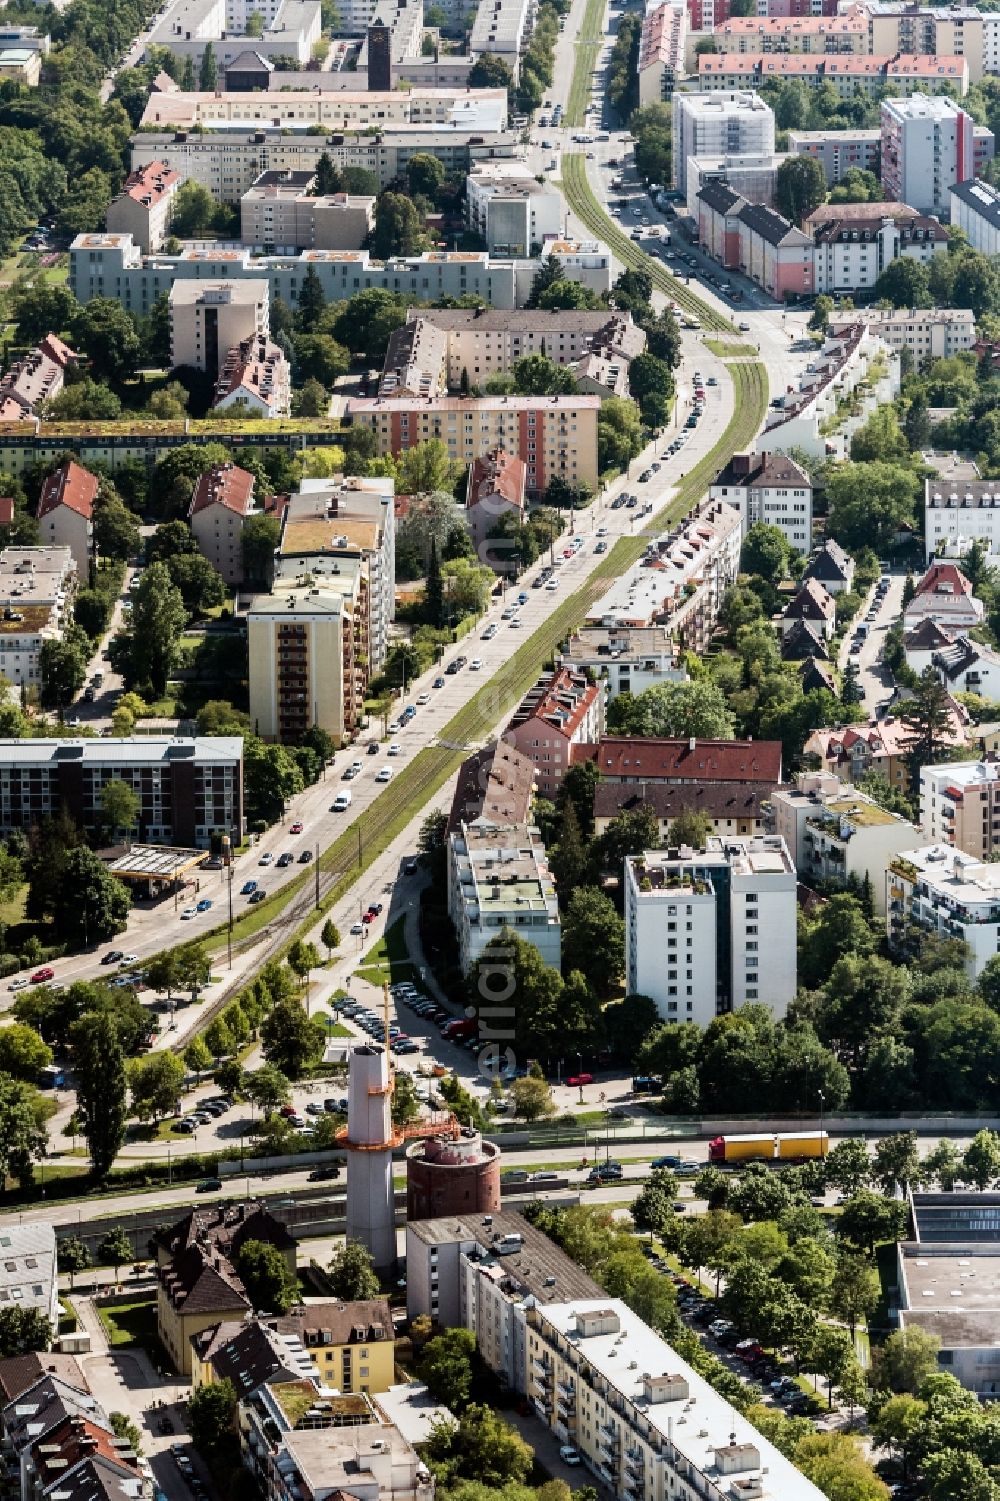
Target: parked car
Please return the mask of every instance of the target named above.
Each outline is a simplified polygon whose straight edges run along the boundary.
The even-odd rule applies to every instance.
[[[210,1177],[202,1180],[196,1185],[196,1193],[203,1193],[214,1192],[222,1189],[223,1185],[222,1180],[217,1177]]]

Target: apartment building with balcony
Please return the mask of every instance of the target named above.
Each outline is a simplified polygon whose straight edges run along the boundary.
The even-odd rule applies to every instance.
[[[621,1301],[604,1296],[536,1305],[527,1315],[528,1399],[538,1416],[562,1442],[572,1444],[598,1480],[620,1501],[686,1501],[695,1497],[710,1501],[821,1501],[822,1493],[653,1331]]]
[[[622,692],[637,694],[661,683],[677,683],[687,681],[688,673],[681,663],[680,649],[668,628],[659,625],[645,627],[585,626],[575,632],[557,656],[558,664],[578,673],[589,674],[604,683],[608,703]]]
[[[918,929],[946,940],[957,939],[965,945],[965,968],[970,981],[975,982],[989,961],[1000,953],[1000,864],[982,860],[948,844],[934,844],[900,853],[892,859],[886,871],[887,932],[891,948],[904,954],[912,944],[912,929]]]
[[[171,341],[171,362],[173,367],[187,366],[206,372],[214,381],[220,377],[230,350],[259,335],[267,338],[269,331],[269,290],[267,281],[262,278],[251,278],[245,280],[203,283],[187,280],[175,281],[169,293]]]
[[[360,250],[374,225],[375,197],[343,194],[319,195],[314,194],[315,173],[310,171],[263,171],[240,199],[241,237],[244,244],[286,250],[326,249],[331,250]]]
[[[366,663],[368,642],[367,582],[360,564],[346,559],[335,587],[279,582],[272,594],[255,596],[247,612],[249,665],[249,712],[254,733],[268,741],[296,745],[314,724],[329,733],[339,745],[360,723],[368,674]]]
[[[799,80],[811,89],[829,83],[844,100],[861,93],[873,98],[887,88],[895,95],[956,93],[963,98],[968,92],[970,73],[968,60],[962,55],[907,55],[829,54],[719,52],[698,57],[698,88],[703,91],[755,90],[768,82]]]
[[[748,838],[708,838],[703,852],[686,848],[651,851],[625,860],[626,993],[651,996],[663,1021],[690,1021],[705,1027],[716,1017],[755,1001],[770,1006],[777,1019],[784,1015],[796,991],[796,871],[783,838],[771,835]]]
[[[462,970],[467,974],[489,944],[507,930],[534,946],[548,966],[559,970],[561,953],[561,926],[555,886],[538,829],[530,825],[503,825],[480,819],[475,825],[463,823],[448,838],[448,910],[456,933]]]
[[[800,879],[808,885],[821,881],[842,884],[869,880],[877,909],[884,912],[884,873],[890,859],[903,850],[918,847],[922,842],[921,831],[900,815],[887,812],[869,797],[827,772],[801,772],[794,786],[776,789],[771,799],[772,830],[785,841]]]
[[[827,339],[808,365],[797,386],[781,398],[781,405],[769,413],[757,445],[762,451],[787,453],[796,447],[815,458],[847,457],[852,436],[878,407],[895,399],[900,383],[900,356],[860,321],[838,339]]]
[[[932,844],[948,845],[982,861],[994,859],[1000,847],[1000,763],[994,753],[980,760],[921,767],[920,775],[920,821],[924,838]]]
[[[914,95],[908,98],[882,100],[881,108],[881,178],[886,198],[912,204],[919,212],[942,217],[950,211],[949,192],[953,186],[975,177],[974,124],[971,115],[949,97]],[[991,147],[993,133],[987,132]]]
[[[851,130],[820,130],[816,131],[790,130],[788,134],[788,150],[790,154],[808,156],[820,162],[830,187],[836,186],[847,172],[857,170],[878,173],[881,138],[880,129],[875,128]]]
[[[973,465],[971,474],[964,472],[934,475],[925,481],[924,514],[925,558],[929,562],[936,556],[946,552],[952,555],[968,551],[973,542],[979,542],[990,554],[1000,554],[1000,480],[981,479]]]
[[[864,312],[865,322],[892,350],[908,349],[919,369],[933,360],[951,357],[971,349],[976,339],[975,316],[971,309],[960,308],[899,309],[868,307]],[[827,326],[827,333],[833,337],[842,336],[857,319],[856,312],[832,316]]]

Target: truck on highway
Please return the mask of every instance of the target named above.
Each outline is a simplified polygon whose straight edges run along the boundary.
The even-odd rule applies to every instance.
[[[756,1161],[774,1161],[791,1162],[826,1156],[829,1151],[829,1137],[824,1130],[777,1134],[769,1133],[723,1136],[711,1140],[709,1144],[709,1161],[713,1163],[726,1163]]]

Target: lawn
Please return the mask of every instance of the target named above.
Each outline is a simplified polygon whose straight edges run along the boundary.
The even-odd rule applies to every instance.
[[[721,359],[746,358],[756,357],[757,351],[755,347],[741,343],[735,343],[713,338],[706,338],[704,341],[705,347]]]
[[[384,935],[364,956],[361,964],[354,974],[374,985],[379,986],[404,980],[413,980],[416,970],[409,959],[405,941],[405,920],[401,916],[386,931]]]
[[[127,1298],[96,1306],[111,1347],[139,1345],[152,1354],[159,1351],[156,1315],[156,1300],[148,1298]]]

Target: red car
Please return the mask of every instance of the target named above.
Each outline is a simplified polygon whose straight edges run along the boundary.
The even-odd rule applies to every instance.
[[[296,821],[291,826],[290,832],[293,834],[302,834],[304,826],[301,821]]]
[[[566,1084],[572,1087],[576,1087],[590,1084],[594,1082],[594,1076],[588,1072],[583,1073],[571,1076],[566,1079]]]
[[[279,1112],[280,1116],[287,1119],[295,1115],[296,1113],[295,1107],[289,1104],[281,1105]]]
[[[47,966],[41,968],[32,974],[30,978],[32,983],[42,983],[50,981],[54,978],[55,973],[53,968]]]
[[[361,920],[365,925],[369,925],[374,919],[376,915],[371,909],[362,914]]]

